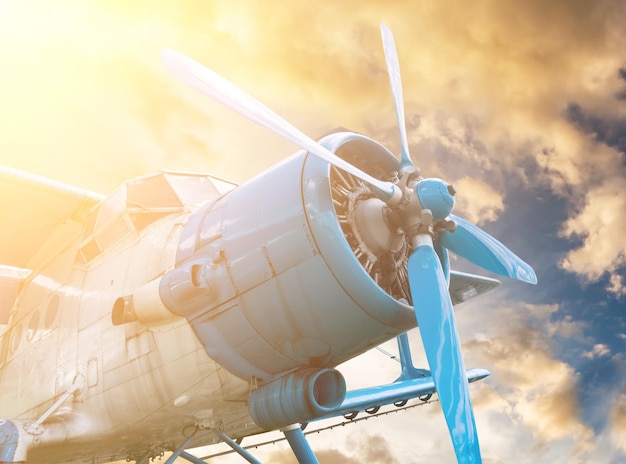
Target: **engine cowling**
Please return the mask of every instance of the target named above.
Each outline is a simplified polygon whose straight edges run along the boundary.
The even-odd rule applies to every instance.
[[[359,219],[359,204],[366,205],[372,196],[363,184],[330,167],[328,163],[301,151],[211,203],[200,208],[190,216],[180,240],[174,277],[166,275],[160,287],[161,298],[169,310],[188,319],[210,356],[235,375],[267,382],[278,373],[297,368],[334,366],[416,325],[412,307],[401,301],[407,290],[403,277],[406,273],[406,245],[402,237],[363,229],[386,219],[382,216],[366,221]],[[351,163],[379,178],[390,178],[398,168],[397,158],[378,143],[362,135],[343,132],[324,137],[321,143]],[[182,282],[181,275],[202,276],[202,282]],[[381,255],[378,249],[381,241],[390,240],[389,251]],[[210,293],[203,300],[201,286],[210,285]]]

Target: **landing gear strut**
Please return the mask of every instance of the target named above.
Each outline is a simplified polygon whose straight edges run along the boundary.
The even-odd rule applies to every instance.
[[[282,429],[282,430],[294,453],[299,464],[318,464],[318,461],[313,452],[299,424],[293,424],[289,426]]]

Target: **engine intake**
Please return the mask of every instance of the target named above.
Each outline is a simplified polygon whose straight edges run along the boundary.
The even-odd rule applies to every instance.
[[[269,429],[281,428],[296,423],[304,423],[329,413],[342,404],[346,394],[346,385],[345,380],[341,373],[334,369],[315,369],[311,368],[296,371],[281,377],[254,391],[249,398],[249,409],[251,416],[258,426]]]

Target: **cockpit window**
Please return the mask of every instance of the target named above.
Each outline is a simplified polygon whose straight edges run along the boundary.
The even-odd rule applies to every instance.
[[[216,188],[211,180],[206,176],[192,175],[169,175],[169,179],[177,192],[185,204],[191,205],[195,205],[204,201],[208,198],[217,197],[220,193]]]
[[[98,205],[89,213],[83,230],[83,236],[82,234],[83,239],[88,236],[92,234],[95,229],[96,222],[98,215],[100,211],[100,205]]]
[[[122,214],[125,208],[124,200],[125,196],[125,187],[123,186],[117,189],[88,214],[88,216],[83,233],[83,239],[93,234],[96,230],[100,230],[109,222]]]
[[[126,187],[127,196],[126,201],[127,207],[132,208],[136,207],[145,208],[161,208],[182,207],[183,203],[171,186],[165,174],[160,174],[131,180],[127,182]]]
[[[100,229],[108,223],[118,217],[125,209],[125,190],[123,186],[114,191],[114,192],[101,203],[100,210],[96,223],[96,229]]]
[[[134,232],[138,233],[160,219],[174,213],[181,213],[203,202],[216,199],[224,193],[222,188],[216,187],[213,178],[205,175],[168,172],[161,172],[129,180],[93,209],[88,216],[82,236],[83,240],[79,255],[83,262],[89,262],[123,238]],[[231,190],[233,184],[228,183]]]

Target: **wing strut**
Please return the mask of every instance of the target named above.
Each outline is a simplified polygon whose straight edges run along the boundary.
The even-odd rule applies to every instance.
[[[258,460],[250,453],[236,442],[221,431],[213,430],[213,431],[218,437],[232,448],[236,452],[240,455],[247,461],[252,464],[260,464],[262,463]]]
[[[407,333],[406,332],[397,336],[397,341],[399,350],[401,367],[401,375],[396,381],[401,381],[432,376],[429,370],[415,368],[413,364],[409,342]]]
[[[165,464],[173,464],[176,460],[178,457],[182,457],[182,453],[184,453],[186,448],[189,446],[195,435],[195,431],[193,434],[188,437],[185,441],[167,460]]]
[[[283,432],[293,451],[299,464],[318,464],[318,461],[313,452],[299,424],[294,424],[282,429]]]
[[[185,441],[167,460],[165,464],[173,464],[179,457],[188,461],[194,464],[206,464],[206,461],[191,454],[185,450],[189,447],[198,429],[196,431],[185,440]],[[211,431],[222,441],[228,445],[248,462],[252,464],[260,464],[262,463],[238,443],[224,433],[218,430],[212,429]],[[150,456],[146,455],[138,464],[146,464]]]

